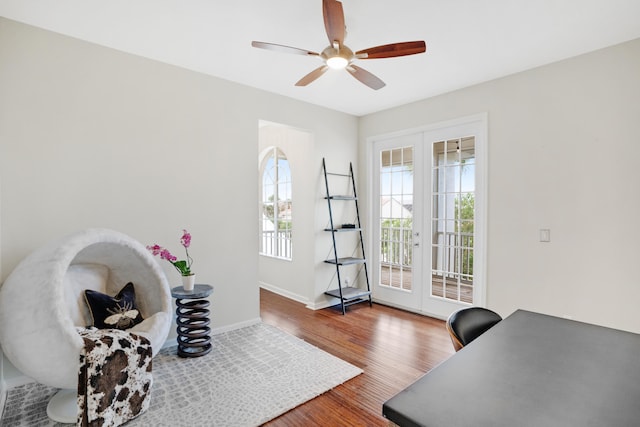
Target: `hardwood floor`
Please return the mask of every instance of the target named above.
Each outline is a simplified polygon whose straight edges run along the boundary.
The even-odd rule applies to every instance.
[[[340,309],[330,308],[316,311],[308,309],[302,304],[265,290],[261,289],[261,315],[264,322],[273,325],[363,369],[364,373],[353,379],[296,408],[269,422],[265,426],[387,426],[388,422],[382,415],[382,404],[387,400],[454,353],[452,345],[443,321],[376,304],[371,307],[366,303],[357,304],[349,307],[346,315],[342,315]]]

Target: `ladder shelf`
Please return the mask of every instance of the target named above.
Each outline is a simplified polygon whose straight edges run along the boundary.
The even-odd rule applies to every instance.
[[[329,228],[325,228],[324,231],[332,231],[337,233],[344,232],[357,231],[361,231],[361,228],[343,228],[339,227],[334,229]]]
[[[368,301],[370,306],[372,305],[372,300],[367,268],[361,223],[358,205],[358,201],[352,163],[349,166],[349,174],[340,174],[327,172],[325,160],[323,157],[323,171],[325,182],[326,194],[325,198],[328,204],[329,218],[329,227],[323,230],[332,234],[332,246],[333,258],[325,260],[324,262],[335,266],[338,288],[325,291],[326,295],[339,299],[343,315],[345,314],[347,306],[358,303]],[[338,253],[337,240],[336,235],[351,232],[357,233],[361,257],[340,257]],[[355,204],[356,219],[356,224],[335,224],[334,219],[332,202],[352,202]],[[354,286],[343,285],[343,281],[341,277],[341,267],[350,265],[361,265],[359,272],[364,270],[366,289]],[[348,178],[350,182],[353,195],[334,195],[330,193],[328,175],[333,175]]]
[[[325,260],[326,263],[337,265],[345,265],[362,264],[366,262],[363,258],[347,257],[341,257],[343,258]]]

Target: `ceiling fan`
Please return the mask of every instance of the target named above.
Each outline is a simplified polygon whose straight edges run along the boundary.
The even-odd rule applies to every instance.
[[[416,41],[396,43],[378,46],[354,52],[343,43],[346,33],[344,15],[341,1],[334,0],[323,0],[323,14],[325,28],[330,44],[320,53],[288,46],[257,41],[252,41],[252,47],[282,52],[302,55],[319,57],[325,63],[312,71],[297,82],[295,86],[306,86],[320,77],[330,68],[335,69],[345,69],[358,80],[376,91],[386,85],[382,80],[364,69],[353,64],[355,59],[371,59],[397,57],[422,53],[426,51],[426,45],[424,41]]]

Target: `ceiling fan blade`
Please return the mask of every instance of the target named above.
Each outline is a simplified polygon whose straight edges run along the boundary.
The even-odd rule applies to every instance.
[[[342,46],[345,36],[345,23],[342,5],[341,1],[331,0],[323,0],[323,13],[325,28],[330,44],[333,45],[336,41]]]
[[[319,54],[315,52],[298,48],[282,45],[257,41],[252,41],[252,47],[281,52],[286,53],[303,55],[310,56],[319,56]]]
[[[325,65],[323,65],[306,75],[295,84],[295,86],[305,86],[311,83],[321,76],[327,71],[329,67]]]
[[[358,80],[369,87],[375,90],[381,89],[386,84],[380,79],[371,73],[355,65],[351,64],[346,67],[347,71],[352,75]]]
[[[424,41],[412,41],[410,42],[405,42],[389,44],[370,48],[359,51],[357,51],[355,55],[360,59],[367,59],[386,58],[410,55],[426,52],[426,45]]]

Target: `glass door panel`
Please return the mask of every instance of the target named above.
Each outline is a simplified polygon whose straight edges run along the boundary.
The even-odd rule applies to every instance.
[[[379,257],[380,285],[403,290],[411,290],[412,284],[413,245],[412,237],[413,229],[412,207],[413,203],[413,147],[403,147],[391,149],[381,150],[379,167],[380,179],[379,209],[380,215],[379,221],[380,239],[379,244],[380,252]]]
[[[432,165],[433,194],[432,199],[432,237],[431,296],[464,303],[473,304],[473,258],[474,250],[475,196],[474,192],[475,184],[475,137],[468,137],[437,142],[433,144]]]
[[[416,259],[421,263],[421,256],[416,256],[416,251],[420,250],[418,238],[420,227],[414,220],[416,213],[415,207],[421,197],[418,197],[420,185],[415,172],[415,162],[422,150],[418,148],[422,138],[418,135],[410,135],[379,142],[374,145],[375,150],[374,169],[375,173],[374,222],[373,275],[373,287],[374,297],[392,304],[418,310],[421,303],[422,291],[421,269],[416,264]]]

